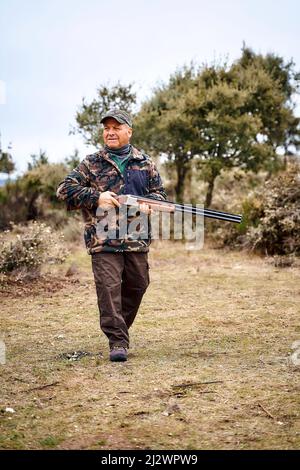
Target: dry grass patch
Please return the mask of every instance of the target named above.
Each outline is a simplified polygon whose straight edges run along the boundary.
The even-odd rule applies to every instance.
[[[290,362],[291,344],[300,337],[299,319],[300,271],[294,267],[279,269],[262,259],[241,254],[206,249],[198,252],[187,252],[180,243],[155,242],[150,253],[151,283],[131,333],[131,346],[128,363],[114,364],[109,362],[106,338],[100,334],[95,292],[89,258],[81,248],[69,257],[65,265],[55,268],[56,279],[60,279],[58,290],[46,282],[43,290],[32,285],[32,290],[21,297],[11,291],[1,296],[1,332],[7,348],[7,363],[1,366],[1,448],[12,449],[82,448],[86,449],[297,449],[300,443],[299,394],[299,368]],[[74,261],[78,267],[72,277],[63,276]],[[4,411],[12,407],[15,413]]]

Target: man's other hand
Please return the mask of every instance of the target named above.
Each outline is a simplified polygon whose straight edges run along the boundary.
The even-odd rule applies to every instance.
[[[115,206],[119,207],[121,206],[117,199],[114,198],[118,195],[117,194],[111,191],[104,191],[106,192],[102,192],[99,198],[98,202],[98,206],[102,207],[103,208],[111,208]]]

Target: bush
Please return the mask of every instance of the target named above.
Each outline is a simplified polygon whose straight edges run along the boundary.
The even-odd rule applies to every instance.
[[[21,270],[24,274],[31,273],[39,274],[41,266],[45,263],[60,263],[64,261],[68,253],[62,242],[62,235],[52,231],[50,227],[43,223],[39,223],[35,221],[26,226],[18,225],[14,225],[13,230],[4,232],[0,237],[1,248],[0,249],[0,272],[7,274],[12,272]]]
[[[43,217],[48,208],[58,209],[63,207],[62,203],[56,199],[56,190],[59,183],[65,176],[67,169],[63,164],[42,164],[27,171],[26,173],[15,180],[7,182],[4,186],[0,188],[0,202],[1,206],[0,219],[0,230],[11,228],[12,223],[16,224]]]
[[[244,219],[243,224],[238,230],[230,229],[223,240],[225,244],[242,246],[250,250],[270,255],[300,255],[300,191],[299,187],[300,179],[300,169],[298,163],[294,163],[289,165],[286,171],[266,182],[264,188],[257,191],[245,200],[243,204],[243,213]]]
[[[84,241],[83,232],[84,234],[84,224],[83,222],[80,214],[75,214],[75,216],[69,217],[67,222],[64,227],[62,231],[64,236],[64,240],[67,242],[72,243],[83,243]]]

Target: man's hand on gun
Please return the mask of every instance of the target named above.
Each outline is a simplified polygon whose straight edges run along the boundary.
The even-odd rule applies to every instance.
[[[115,197],[117,196],[117,194],[111,191],[106,191],[101,193],[98,202],[98,206],[99,206],[104,209],[109,209],[115,206],[120,207],[121,205]]]

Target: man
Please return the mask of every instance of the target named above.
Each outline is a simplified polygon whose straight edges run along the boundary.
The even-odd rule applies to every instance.
[[[126,361],[129,344],[129,329],[135,318],[141,301],[150,281],[149,276],[148,251],[151,240],[150,226],[142,222],[149,222],[151,210],[147,204],[140,205],[140,213],[133,214],[126,208],[126,227],[132,227],[132,223],[138,219],[141,223],[133,225],[140,228],[141,235],[121,232],[121,224],[124,219],[124,206],[120,207],[117,196],[121,194],[131,194],[164,200],[166,196],[160,176],[155,165],[151,159],[130,144],[132,133],[132,123],[130,115],[122,110],[113,109],[104,115],[101,121],[103,128],[104,149],[86,157],[58,186],[57,197],[67,202],[67,210],[81,209],[85,223],[84,237],[88,252],[91,256],[100,316],[100,327],[109,340],[110,361]],[[107,217],[109,213],[115,213],[115,232],[108,229]]]

